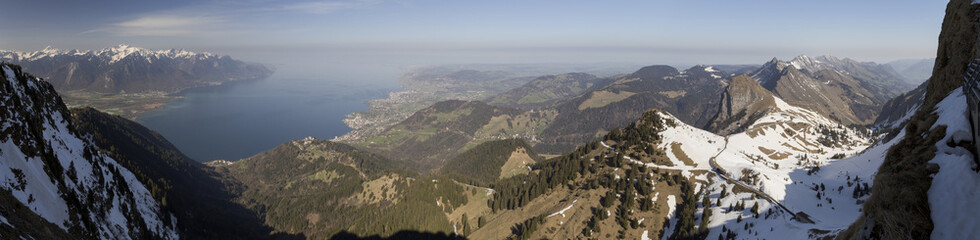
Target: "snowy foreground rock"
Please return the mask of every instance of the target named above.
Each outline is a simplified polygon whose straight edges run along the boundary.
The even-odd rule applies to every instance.
[[[141,239],[150,238],[177,239],[176,223],[168,213],[164,213],[149,191],[131,172],[103,153],[85,136],[81,136],[72,126],[70,114],[51,84],[23,73],[19,66],[3,64],[0,73],[0,186],[3,190],[1,198],[13,197],[33,213],[20,213],[16,216],[0,216],[0,225],[4,224],[14,228],[31,229],[38,226],[17,226],[12,219],[21,219],[36,215],[77,237],[100,239]],[[44,236],[4,235],[5,239],[21,237],[40,238]]]
[[[929,162],[939,165],[939,172],[934,175],[933,181],[928,193],[929,202],[934,229],[930,238],[937,239],[969,239],[980,235],[980,230],[977,216],[980,216],[980,207],[975,206],[980,196],[980,174],[974,171],[977,167],[973,160],[973,155],[966,149],[962,147],[950,147],[947,142],[971,141],[970,124],[966,116],[967,110],[967,101],[961,88],[954,91],[938,104],[935,114],[939,116],[933,128],[943,125],[946,126],[946,137],[936,144],[937,149],[936,156]]]

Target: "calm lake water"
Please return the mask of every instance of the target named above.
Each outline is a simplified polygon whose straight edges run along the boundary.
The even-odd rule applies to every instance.
[[[194,89],[181,93],[182,97],[161,108],[141,115],[138,122],[160,133],[179,148],[185,154],[198,161],[208,161],[217,159],[236,160],[263,152],[288,141],[310,136],[327,139],[342,135],[351,130],[342,121],[348,113],[367,110],[365,101],[384,97],[396,87],[394,78],[384,81],[376,80],[372,82],[391,82],[387,86],[360,83],[347,79],[336,81],[303,77],[278,77],[274,75],[266,79],[231,83],[220,86]]]

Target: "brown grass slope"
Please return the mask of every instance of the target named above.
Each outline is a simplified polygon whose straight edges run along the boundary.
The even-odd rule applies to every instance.
[[[416,112],[412,116],[389,128],[380,134],[369,138],[361,145],[386,157],[413,164],[413,168],[426,172],[437,169],[442,166],[445,162],[459,154],[459,150],[465,147],[470,141],[474,140],[477,132],[491,121],[495,117],[505,115],[515,116],[521,113],[519,110],[492,106],[482,102],[474,101],[449,100],[436,103],[431,106]]]

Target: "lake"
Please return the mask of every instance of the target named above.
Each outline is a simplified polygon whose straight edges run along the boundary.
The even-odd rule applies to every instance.
[[[137,121],[163,135],[189,157],[202,162],[218,159],[235,160],[242,159],[273,148],[285,142],[309,136],[328,139],[345,134],[351,130],[342,121],[349,113],[368,109],[365,101],[386,97],[388,93],[397,89],[394,75],[385,81],[374,79],[362,81],[344,76],[335,77],[340,79],[301,77],[284,77],[275,75],[265,79],[229,83],[219,86],[191,89],[181,93],[181,97],[156,110],[142,114]]]

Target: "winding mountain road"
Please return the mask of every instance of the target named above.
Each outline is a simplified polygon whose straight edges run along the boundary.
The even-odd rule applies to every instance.
[[[716,158],[726,150],[727,150],[729,139],[726,135],[725,140],[725,145],[716,155],[710,158],[709,163],[714,173],[719,177],[725,180],[729,183],[737,185],[742,187],[778,206],[783,210],[794,216],[792,219],[802,223],[807,223],[812,224],[814,223],[806,213],[802,212],[794,212],[769,195],[753,187],[734,179],[728,175],[728,172],[719,166],[716,161]]]
[[[722,168],[717,164],[716,159],[719,156],[728,148],[729,139],[726,135],[724,147],[717,153],[709,159],[709,163],[712,170],[717,176],[723,179],[727,182],[741,187],[776,205],[781,209],[793,216],[791,219],[804,223],[812,224],[814,223],[807,214],[801,211],[799,212],[794,212],[766,193],[740,181],[736,180],[729,176],[727,171]],[[661,169],[676,170],[692,170],[682,167],[672,167],[643,163],[628,156],[624,156],[625,159],[637,164]],[[603,141],[600,141],[601,145],[615,152],[619,151]]]

